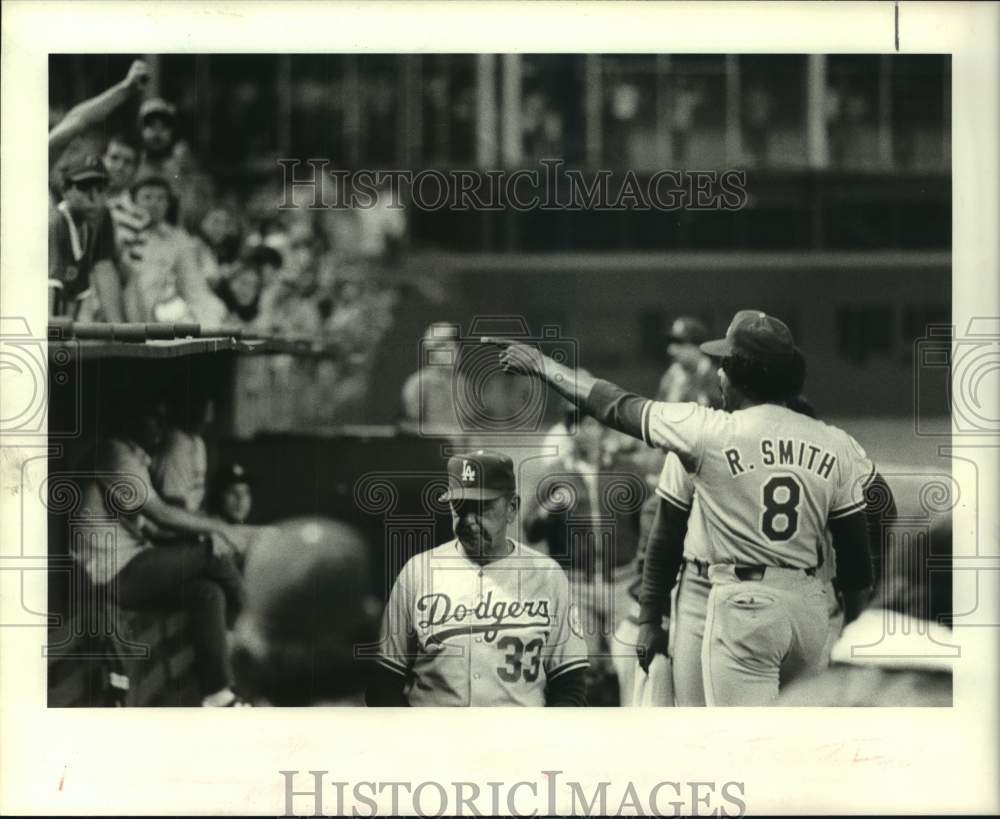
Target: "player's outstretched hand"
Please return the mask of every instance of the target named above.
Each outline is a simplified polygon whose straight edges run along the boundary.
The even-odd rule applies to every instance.
[[[149,79],[150,73],[147,63],[143,60],[137,59],[131,65],[124,82],[131,87],[140,90],[144,89]]]
[[[653,623],[641,623],[636,646],[636,651],[639,664],[643,671],[647,673],[651,663],[656,654],[668,656],[668,636],[665,630]]]
[[[494,345],[499,347],[499,362],[504,372],[534,376],[545,377],[545,358],[537,347],[512,340],[508,338],[487,336],[481,338],[481,343]]]

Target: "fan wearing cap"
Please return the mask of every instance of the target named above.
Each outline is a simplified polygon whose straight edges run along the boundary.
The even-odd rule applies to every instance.
[[[512,460],[502,453],[480,450],[448,459],[448,491],[440,498],[450,506],[456,538],[410,559],[395,580],[384,615],[376,671],[367,699],[370,705],[453,706],[585,706],[584,673],[589,663],[565,572],[554,560],[508,537],[508,529],[516,523],[519,503]]]
[[[868,600],[872,583],[872,566],[866,525],[864,488],[875,468],[856,441],[844,431],[795,412],[784,405],[799,376],[794,339],[786,324],[758,310],[743,310],[735,315],[724,338],[701,345],[702,352],[720,359],[719,378],[726,412],[695,404],[654,402],[550,360],[533,347],[497,338],[483,339],[500,347],[501,368],[538,377],[604,423],[678,456],[696,492],[708,555],[708,579],[711,584],[702,653],[703,680],[707,705],[762,705],[775,703],[782,683],[822,668],[828,627],[826,590],[816,573],[825,532],[829,526],[837,559],[837,580],[845,598],[845,619],[854,619]]]
[[[50,209],[48,227],[49,251],[49,314],[56,316],[65,316],[84,321],[122,321],[124,315],[113,223],[105,202],[108,174],[100,158],[90,155],[77,160],[64,172],[61,201]]]
[[[161,177],[168,181],[172,195],[166,220],[173,225],[180,225],[192,233],[198,229],[199,211],[213,198],[212,181],[197,169],[198,165],[187,143],[178,139],[177,121],[178,113],[175,105],[161,98],[153,97],[143,101],[138,114],[138,126],[142,150],[136,178]]]
[[[225,465],[215,476],[209,501],[209,510],[214,515],[220,517],[228,523],[239,525],[246,524],[249,520],[253,505],[253,487],[256,479],[239,463],[233,462]]]
[[[657,393],[657,400],[670,402],[685,401],[694,401],[703,405],[717,407],[721,404],[716,368],[710,357],[700,350],[699,345],[709,339],[708,328],[701,320],[689,316],[680,316],[673,321],[669,329],[667,352],[672,362],[661,379]]]

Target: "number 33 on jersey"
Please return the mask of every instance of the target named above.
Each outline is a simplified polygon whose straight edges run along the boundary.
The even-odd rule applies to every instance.
[[[408,677],[407,698],[412,706],[545,706],[545,685],[552,678],[587,665],[587,649],[572,611],[567,576],[553,559],[516,542],[512,554],[481,567],[467,557],[458,541],[451,541],[409,560],[394,584],[384,617],[378,662],[385,668]]]

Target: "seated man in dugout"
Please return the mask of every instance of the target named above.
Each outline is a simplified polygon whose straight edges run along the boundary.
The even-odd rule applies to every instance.
[[[185,610],[190,618],[196,669],[204,706],[231,706],[245,704],[232,690],[233,678],[227,646],[227,630],[232,628],[245,600],[244,584],[232,558],[245,550],[243,534],[224,521],[167,504],[156,492],[149,472],[153,457],[162,445],[166,428],[164,407],[151,401],[142,407],[128,407],[108,435],[102,435],[95,453],[92,476],[82,482],[82,512],[87,521],[81,536],[73,539],[70,552],[98,591],[97,599],[106,599],[125,609],[163,611]],[[148,523],[155,525],[157,534],[152,536]]]

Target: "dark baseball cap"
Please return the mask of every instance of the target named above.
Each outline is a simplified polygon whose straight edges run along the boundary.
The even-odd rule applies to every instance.
[[[176,117],[176,107],[162,98],[154,97],[146,100],[142,103],[139,109],[138,120],[142,122],[149,117],[156,115],[171,120]]]
[[[81,158],[69,166],[64,175],[65,182],[69,184],[94,179],[107,181],[109,177],[107,171],[101,158],[95,155],[88,155]]]
[[[449,490],[440,497],[440,501],[461,501],[466,500],[479,501],[492,500],[516,491],[513,461],[509,456],[501,453],[483,450],[479,450],[472,453],[454,456],[449,459],[447,466]]]
[[[252,486],[255,481],[254,476],[250,473],[239,463],[235,462],[231,462],[222,467],[217,475],[217,483],[220,488],[224,488],[236,484],[244,483]]]
[[[682,316],[675,319],[669,327],[669,343],[676,343],[701,344],[709,339],[709,332],[707,326],[699,319],[689,316]]]
[[[700,345],[701,351],[710,356],[721,358],[736,356],[763,363],[783,363],[791,360],[797,350],[790,330],[783,322],[758,310],[743,310],[736,313],[727,330],[725,338],[709,341]]]

